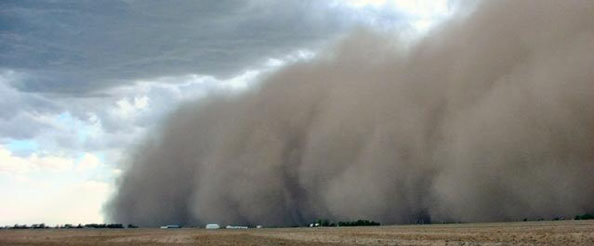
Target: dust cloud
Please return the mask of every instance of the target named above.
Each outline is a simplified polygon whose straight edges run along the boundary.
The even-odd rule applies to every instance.
[[[594,210],[594,2],[588,0],[554,1],[484,1],[466,16],[453,18],[407,48],[393,36],[360,29],[309,61],[292,64],[268,76],[247,92],[235,96],[218,95],[182,105],[140,144],[131,151],[127,168],[119,181],[117,193],[106,206],[107,220],[143,225],[220,223],[229,224],[299,225],[321,218],[336,220],[371,219],[384,223],[415,223],[419,221],[502,221],[570,216]]]

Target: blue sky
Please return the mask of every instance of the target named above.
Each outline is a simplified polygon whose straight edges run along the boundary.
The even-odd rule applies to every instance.
[[[290,63],[313,58],[317,51],[357,27],[365,26],[411,38],[426,33],[430,28],[449,16],[453,7],[446,1],[403,1],[360,0],[330,1],[180,1],[173,5],[168,2],[124,0],[118,1],[24,1],[3,1],[0,6],[0,194],[5,202],[0,208],[0,225],[43,223],[53,224],[76,223],[97,223],[103,221],[102,206],[112,193],[128,151],[182,101],[199,99],[212,93],[240,93],[258,81],[259,77]]]

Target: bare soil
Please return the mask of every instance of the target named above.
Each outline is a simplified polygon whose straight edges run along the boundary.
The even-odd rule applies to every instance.
[[[90,229],[0,230],[0,245],[188,245],[203,245],[207,246],[224,245],[232,246],[237,245],[388,245],[463,245],[467,246],[524,245],[594,245],[594,220],[589,221],[556,221],[468,224],[357,227],[325,228],[285,228],[243,229],[233,230],[229,229],[209,230],[195,228],[173,229]]]

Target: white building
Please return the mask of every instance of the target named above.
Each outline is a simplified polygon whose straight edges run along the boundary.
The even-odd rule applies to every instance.
[[[248,229],[248,226],[239,226],[233,225],[229,225],[225,227],[227,228],[225,229]]]
[[[162,229],[168,229],[181,228],[181,226],[179,225],[166,225],[159,227]]]
[[[220,229],[220,226],[217,224],[207,224],[205,228],[208,229]]]

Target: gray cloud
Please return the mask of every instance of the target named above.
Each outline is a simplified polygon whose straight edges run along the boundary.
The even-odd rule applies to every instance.
[[[12,84],[20,90],[31,92],[50,92],[80,95],[131,82],[135,79],[194,73],[211,75],[223,78],[233,76],[261,59],[283,55],[296,48],[313,47],[357,23],[361,23],[361,19],[341,5],[331,6],[325,1],[236,1],[232,0],[186,1],[65,1],[44,2],[34,1],[5,1],[1,2],[0,29],[0,68],[15,70],[30,75],[25,79]],[[397,22],[391,16],[384,21]]]
[[[262,69],[261,65],[270,57],[279,58],[304,47],[314,47],[335,36],[356,23],[364,23],[366,19],[342,5],[332,6],[322,1],[182,1],[169,2],[155,1],[17,1],[1,1],[0,9],[0,89],[3,99],[0,103],[0,140],[7,143],[15,139],[27,139],[38,141],[43,149],[61,151],[101,151],[107,148],[114,150],[126,146],[134,141],[130,134],[141,132],[155,123],[165,114],[171,111],[179,101],[198,97],[226,86],[224,78],[231,78],[249,69]],[[81,138],[76,131],[66,131],[51,122],[61,115],[67,115],[80,124],[95,124],[90,118],[97,117],[102,133],[94,138]],[[150,110],[145,110],[127,118],[117,113],[118,101],[144,97],[148,98]],[[197,74],[204,74],[207,79],[202,83],[188,83]],[[389,18],[380,17],[387,23],[396,23],[399,19],[392,14]]]
[[[17,90],[9,86],[10,81],[21,79],[22,75],[12,72],[0,70],[0,96],[3,98],[0,101],[0,136],[5,137],[9,137],[19,139],[32,137],[47,129],[51,128],[51,125],[44,121],[41,116],[45,113],[58,113],[60,106],[45,97],[35,94],[21,93]]]
[[[594,96],[594,38],[593,5],[588,1],[510,1],[484,1],[466,18],[452,20],[404,52],[392,38],[359,30],[313,61],[292,65],[268,77],[259,87],[238,96],[220,96],[185,104],[172,114],[158,131],[149,131],[143,145],[131,151],[127,169],[120,180],[117,194],[107,206],[109,221],[145,225],[173,223],[199,223],[289,225],[305,223],[318,218],[341,219],[372,219],[387,223],[413,223],[420,218],[438,221],[491,221],[574,215],[594,211],[594,158],[594,109],[591,101]]]
[[[0,100],[0,120],[7,120],[15,116],[22,111],[26,111],[32,114],[43,112],[54,112],[58,109],[57,105],[47,98],[37,94],[33,94],[21,93],[17,90],[9,85],[12,81],[22,80],[25,75],[9,71],[4,71],[0,70],[0,95],[2,96],[2,100]]]

